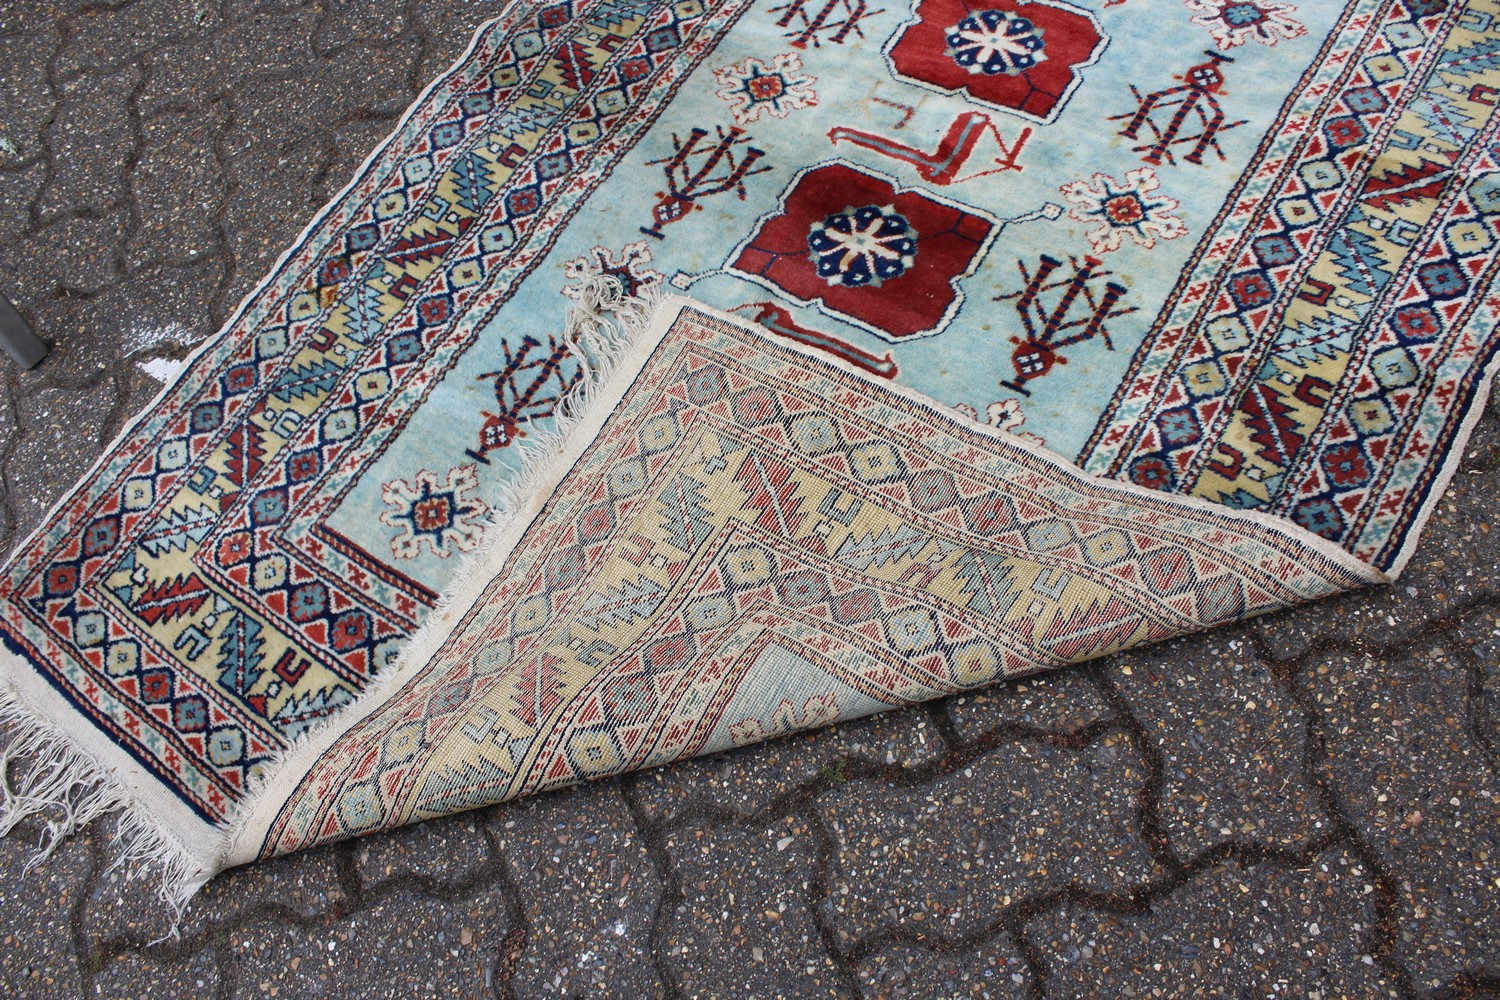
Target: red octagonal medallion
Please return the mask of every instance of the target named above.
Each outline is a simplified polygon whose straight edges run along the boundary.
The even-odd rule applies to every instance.
[[[1056,0],[922,0],[915,9],[914,20],[895,36],[886,53],[895,76],[948,94],[962,93],[977,103],[1009,111],[1045,125],[1055,119],[1080,81],[1079,70],[1095,62],[1108,43],[1092,13]]]
[[[762,218],[749,238],[730,256],[729,270],[891,340],[938,333],[956,313],[962,297],[958,280],[974,271],[1000,225],[972,208],[954,205],[918,190],[904,190],[890,180],[838,160],[808,169],[795,177],[784,195],[781,210]]]

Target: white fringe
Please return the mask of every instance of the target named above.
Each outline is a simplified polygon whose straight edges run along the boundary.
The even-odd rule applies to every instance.
[[[218,847],[191,851],[124,782],[116,768],[104,766],[73,736],[57,726],[49,713],[36,709],[0,672],[0,797],[0,837],[29,817],[47,814],[41,845],[25,867],[28,872],[51,855],[66,838],[100,817],[115,811],[118,820],[112,842],[115,858],[111,871],[124,866],[130,880],[155,874],[160,880],[158,894],[173,916],[169,936],[175,938],[182,913],[193,895],[219,870],[230,848],[243,804],[219,825]],[[500,12],[477,27],[466,49],[445,71],[434,78],[406,110],[393,132],[370,152],[348,183],[315,215],[256,287],[247,293],[217,335],[204,338],[182,365],[184,372],[216,346],[225,332],[235,325],[334,209],[349,196],[408,123],[425,108],[432,94],[466,64],[492,27],[516,16],[531,0],[512,0]],[[598,337],[605,348],[609,342],[609,295],[602,290],[591,305],[592,331],[580,331],[584,344]],[[84,477],[94,475],[117,446],[137,428],[139,416],[118,435]],[[183,372],[179,372],[141,413],[146,414],[169,398]],[[9,776],[11,763],[29,759],[30,767],[19,779]],[[71,491],[52,505],[48,519],[69,502]],[[0,667],[9,666],[10,655],[0,649]],[[46,527],[40,527],[20,545],[27,544]],[[270,778],[263,778],[256,788],[265,788]],[[615,288],[614,301],[623,299]],[[19,663],[11,669],[30,669]],[[588,326],[588,316],[578,321]]]
[[[113,812],[117,818],[111,842],[115,859],[111,869],[124,868],[130,880],[153,875],[158,879],[157,894],[172,916],[169,936],[176,938],[178,923],[189,900],[213,873],[146,813],[115,773],[103,767],[70,736],[48,721],[7,684],[0,684],[0,721],[9,736],[0,758],[0,836],[8,835],[21,822],[36,815],[46,817],[40,842],[22,871],[27,873],[51,856],[65,840],[100,817]],[[12,777],[11,765],[19,759],[30,762],[23,776]]]
[[[218,865],[206,866],[158,824],[112,770],[104,768],[69,735],[32,707],[11,686],[0,681],[0,724],[8,738],[0,754],[0,837],[30,817],[45,816],[41,842],[26,864],[27,872],[50,857],[66,839],[101,816],[116,813],[112,870],[123,868],[131,880],[153,874],[159,881],[156,893],[170,912],[173,938],[187,903],[228,858],[232,841],[257,803],[269,796],[283,797],[301,776],[299,768],[287,773],[288,763],[305,758],[313,744],[327,744],[352,723],[389,700],[426,660],[403,655],[393,667],[377,678],[358,698],[302,735],[265,765],[261,777],[220,825],[224,835]],[[484,532],[486,538],[510,521],[520,499],[536,491],[538,481],[558,454],[570,430],[594,403],[599,388],[640,333],[649,327],[662,296],[652,290],[626,298],[617,279],[603,275],[586,278],[567,316],[565,337],[583,352],[584,376],[557,408],[554,425],[545,430],[532,428],[516,445],[522,468],[502,487]],[[455,595],[483,585],[483,542],[457,566],[454,577],[407,646],[422,650],[445,637],[443,621]],[[11,776],[12,762],[30,760],[24,775]]]
[[[72,737],[31,706],[10,685],[0,680],[0,724],[8,737],[0,755],[0,837],[31,816],[46,816],[40,844],[25,866],[27,872],[51,856],[68,837],[102,816],[116,813],[112,870],[123,869],[131,880],[153,874],[159,881],[157,894],[172,916],[168,936],[176,937],[181,916],[196,891],[225,866],[235,838],[254,809],[269,797],[284,797],[314,759],[341,731],[390,699],[426,662],[425,655],[405,655],[350,703],[305,733],[266,764],[259,780],[218,826],[224,832],[216,864],[206,865],[155,820],[113,770],[102,766]],[[552,426],[543,431],[532,427],[516,445],[521,469],[502,487],[484,532],[485,539],[510,522],[522,499],[535,492],[573,427],[594,405],[600,388],[639,335],[650,327],[663,295],[654,288],[628,298],[616,278],[601,274],[584,279],[567,316],[565,337],[583,353],[584,376],[557,408]],[[445,619],[455,598],[484,585],[486,544],[465,557],[422,626],[407,640],[406,647],[422,652],[446,637]],[[23,776],[12,777],[10,764],[22,759],[31,761]]]
[[[467,594],[475,584],[475,576],[487,569],[489,539],[511,522],[523,499],[537,490],[538,482],[561,453],[574,427],[589,414],[598,399],[599,391],[638,338],[650,328],[665,296],[657,285],[627,298],[618,280],[608,275],[595,275],[574,286],[580,293],[566,315],[565,339],[583,349],[583,378],[561,401],[552,416],[553,426],[537,430],[528,420],[526,436],[512,446],[520,461],[519,471],[499,486],[496,498],[479,543],[458,565],[418,633],[409,638],[402,648],[421,647],[414,641],[429,622],[435,624],[452,605],[454,594]],[[349,709],[369,698],[368,691],[327,722],[335,724]],[[399,668],[391,672],[393,676],[406,672]]]
[[[226,821],[225,866],[247,862],[249,845],[240,844],[239,835],[253,832],[254,819],[268,820],[265,811],[278,805],[290,788],[345,731],[389,701],[424,667],[449,634],[451,616],[464,613],[493,576],[493,540],[505,530],[550,477],[575,426],[593,416],[596,405],[615,405],[599,395],[637,341],[653,327],[666,296],[663,285],[652,286],[633,296],[625,296],[617,278],[596,274],[573,286],[581,291],[567,313],[565,338],[585,352],[583,379],[565,396],[552,416],[553,425],[542,430],[528,425],[526,436],[513,445],[521,467],[499,489],[478,546],[464,556],[420,626],[406,640],[397,661],[355,699],[302,734],[267,763],[260,780],[232,810]]]

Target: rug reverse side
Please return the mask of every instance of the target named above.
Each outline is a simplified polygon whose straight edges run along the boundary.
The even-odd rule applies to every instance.
[[[1308,601],[1379,580],[1379,573],[1291,525],[1085,476],[1055,456],[728,318],[672,301],[603,390],[604,401],[537,476],[531,500],[472,572],[472,584],[414,640],[406,661],[418,667],[403,685],[299,749],[287,763],[291,795],[267,794],[252,808],[228,861],[233,864],[883,711]]]

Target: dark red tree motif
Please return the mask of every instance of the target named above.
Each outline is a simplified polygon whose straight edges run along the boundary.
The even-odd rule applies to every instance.
[[[880,14],[883,10],[870,10],[865,0],[791,0],[784,5],[769,8],[769,13],[783,12],[775,23],[778,28],[791,29],[785,33],[793,48],[805,49],[810,45],[816,49],[824,42],[841,45],[851,34],[860,38],[864,37],[859,23],[867,18]]]
[[[570,344],[549,335],[545,355],[535,355],[543,346],[535,336],[525,335],[518,350],[513,350],[508,342],[502,341],[505,363],[500,369],[476,376],[477,381],[493,380],[497,412],[483,411],[484,423],[479,432],[477,449],[466,449],[466,454],[489,465],[488,453],[508,447],[526,434],[523,423],[553,415],[569,391],[581,381],[583,374],[581,364],[566,365],[573,357]]]
[[[741,128],[716,126],[717,141],[705,141],[709,134],[705,129],[693,128],[686,141],[672,135],[673,154],[660,160],[648,161],[648,165],[663,165],[667,190],[656,192],[657,203],[652,210],[653,226],[640,228],[642,233],[663,240],[662,227],[681,220],[693,211],[702,209],[698,201],[705,197],[733,191],[743,201],[746,195],[744,184],[745,178],[771,170],[769,166],[754,166],[765,155],[763,151],[747,145],[751,141]],[[737,156],[736,148],[745,147]]]
[[[1149,132],[1150,140],[1134,147],[1134,151],[1144,153],[1143,159],[1147,164],[1175,163],[1173,146],[1193,144],[1183,159],[1188,163],[1201,165],[1205,151],[1212,149],[1222,161],[1225,157],[1217,139],[1222,133],[1245,124],[1245,120],[1229,122],[1219,102],[1225,81],[1220,64],[1234,61],[1229,57],[1210,51],[1205,51],[1209,61],[1194,65],[1181,75],[1172,77],[1182,84],[1142,95],[1133,84],[1131,90],[1139,105],[1135,111],[1113,116],[1109,120],[1126,120],[1126,124],[1118,134],[1129,139],[1137,139],[1143,129]],[[1191,128],[1190,123],[1196,123],[1196,131]]]
[[[1017,263],[1025,284],[1021,290],[996,297],[995,301],[1013,300],[1026,336],[1013,336],[1012,364],[1017,377],[1013,380],[1001,380],[1000,385],[1029,396],[1026,383],[1047,374],[1057,365],[1068,362],[1059,352],[1062,348],[1100,337],[1108,348],[1114,350],[1104,321],[1136,311],[1136,307],[1116,308],[1128,289],[1116,282],[1106,282],[1098,297],[1090,283],[1113,273],[1100,269],[1102,262],[1096,257],[1086,255],[1081,266],[1076,258],[1070,258],[1072,271],[1053,279],[1054,273],[1064,266],[1062,260],[1043,254],[1035,272],[1029,273],[1024,262]]]

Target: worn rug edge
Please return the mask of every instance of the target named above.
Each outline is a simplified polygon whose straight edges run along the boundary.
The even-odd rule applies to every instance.
[[[1425,499],[1418,509],[1401,547],[1386,574],[1389,583],[1400,577],[1415,554],[1428,521],[1446,493],[1463,460],[1474,431],[1487,409],[1496,380],[1500,375],[1500,351],[1497,351],[1490,359],[1481,377],[1478,381],[1468,409]]]

